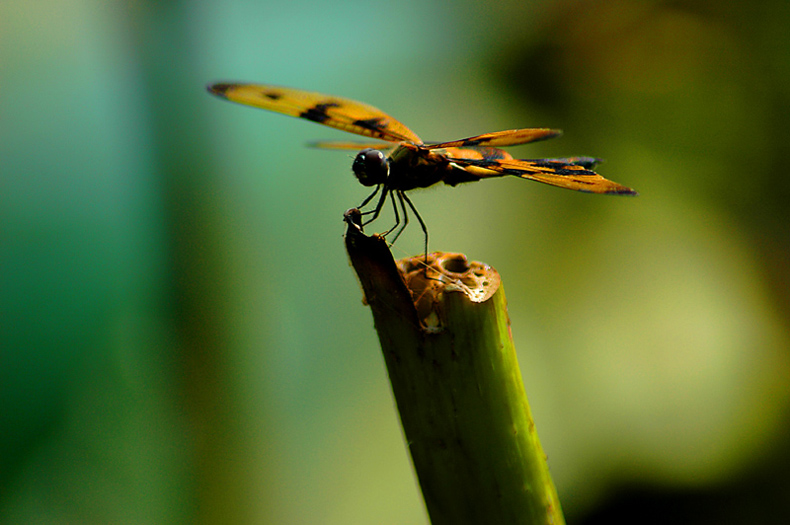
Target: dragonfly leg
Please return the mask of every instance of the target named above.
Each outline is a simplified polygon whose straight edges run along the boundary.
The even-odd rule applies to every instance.
[[[378,217],[385,202],[388,192],[387,188],[385,187],[381,194],[374,210],[370,210],[361,214],[364,216],[372,213],[372,217],[369,219],[363,222],[363,226],[368,224],[374,221]],[[379,190],[380,185],[363,203],[362,206],[368,203],[376,194]]]
[[[398,238],[405,229],[409,222],[409,216],[404,201],[404,193],[398,190],[397,195],[400,206],[404,216],[404,222],[398,230],[390,242],[393,245]],[[397,205],[396,207],[393,198],[393,205],[397,211]]]
[[[356,208],[361,210],[364,206],[368,204],[373,198],[377,194],[381,187],[381,185],[377,185],[375,189],[358,207]]]
[[[390,191],[390,197],[393,207],[395,218],[395,224],[387,231],[380,234],[385,237],[394,231],[401,223],[400,216],[397,204],[395,200],[395,191]],[[408,222],[408,218],[406,215],[406,222]],[[391,242],[394,243],[394,240]]]
[[[428,230],[426,225],[416,208],[412,202],[404,192],[399,191],[399,197],[406,202],[411,209],[420,224],[424,234],[424,257],[427,269],[427,264],[428,260],[427,256],[428,248]],[[404,211],[405,214],[405,208]]]

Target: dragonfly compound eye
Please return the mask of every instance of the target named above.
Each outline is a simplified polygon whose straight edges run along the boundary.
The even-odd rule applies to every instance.
[[[358,153],[353,163],[352,168],[355,175],[361,184],[365,186],[372,186],[384,183],[387,177],[389,170],[387,159],[381,151],[371,148],[366,148]]]

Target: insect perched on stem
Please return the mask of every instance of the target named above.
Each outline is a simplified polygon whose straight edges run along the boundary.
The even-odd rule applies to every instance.
[[[395,241],[408,223],[407,205],[419,222],[425,235],[425,250],[427,254],[428,233],[426,225],[405,192],[417,188],[425,188],[440,182],[453,186],[486,178],[510,175],[582,192],[623,195],[637,195],[634,190],[607,179],[592,171],[600,159],[585,157],[516,159],[500,148],[553,138],[562,134],[559,130],[540,128],[517,129],[488,133],[464,139],[441,143],[425,143],[403,124],[374,107],[353,100],[278,86],[237,83],[215,83],[207,86],[208,92],[233,102],[270,110],[386,142],[369,143],[347,142],[319,142],[314,145],[324,148],[360,150],[352,165],[353,172],[362,185],[376,188],[358,207],[363,208],[381,191],[375,208],[362,213],[371,216],[364,223],[373,222],[379,215],[389,195],[394,209],[395,225],[381,235],[385,237],[395,232],[391,242]],[[401,223],[400,212],[404,215]]]

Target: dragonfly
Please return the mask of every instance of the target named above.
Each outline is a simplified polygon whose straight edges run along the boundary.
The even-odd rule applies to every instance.
[[[389,197],[394,211],[395,224],[381,235],[385,238],[395,232],[390,243],[394,243],[409,223],[407,206],[417,219],[424,234],[426,255],[428,242],[428,228],[406,192],[414,189],[430,187],[440,182],[452,186],[494,177],[513,176],[559,187],[589,193],[619,195],[638,195],[635,190],[604,178],[593,170],[602,159],[584,156],[561,158],[516,159],[500,148],[545,140],[561,135],[561,130],[544,128],[528,128],[499,131],[447,142],[424,142],[402,123],[373,106],[349,99],[280,86],[244,83],[217,82],[206,86],[210,93],[229,101],[304,119],[372,139],[377,142],[323,141],[311,145],[322,148],[358,151],[352,165],[353,174],[364,187],[376,187],[357,208],[362,210],[379,194],[375,206],[361,214],[370,216],[364,220],[363,226],[378,218]]]

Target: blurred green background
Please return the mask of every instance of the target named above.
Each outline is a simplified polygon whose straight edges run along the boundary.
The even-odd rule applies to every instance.
[[[790,177],[785,168],[790,138],[790,4],[784,0],[750,2],[686,1],[282,1],[222,0],[196,2],[5,0],[0,12],[0,523],[427,523],[371,322],[342,245],[342,214],[368,193],[351,176],[349,154],[303,148],[310,139],[350,139],[342,132],[220,101],[203,90],[209,81],[236,80],[279,84],[354,98],[384,109],[428,140],[449,140],[517,126],[564,128],[564,138],[513,150],[520,157],[592,155],[608,159],[599,172],[642,193],[637,199],[591,196],[512,179],[419,191],[411,195],[431,230],[431,249],[460,252],[496,267],[503,277],[525,385],[567,518],[572,523],[608,523],[621,516],[640,523],[787,523],[790,519],[790,278]],[[422,233],[414,224],[393,249],[397,258],[422,252]]]

